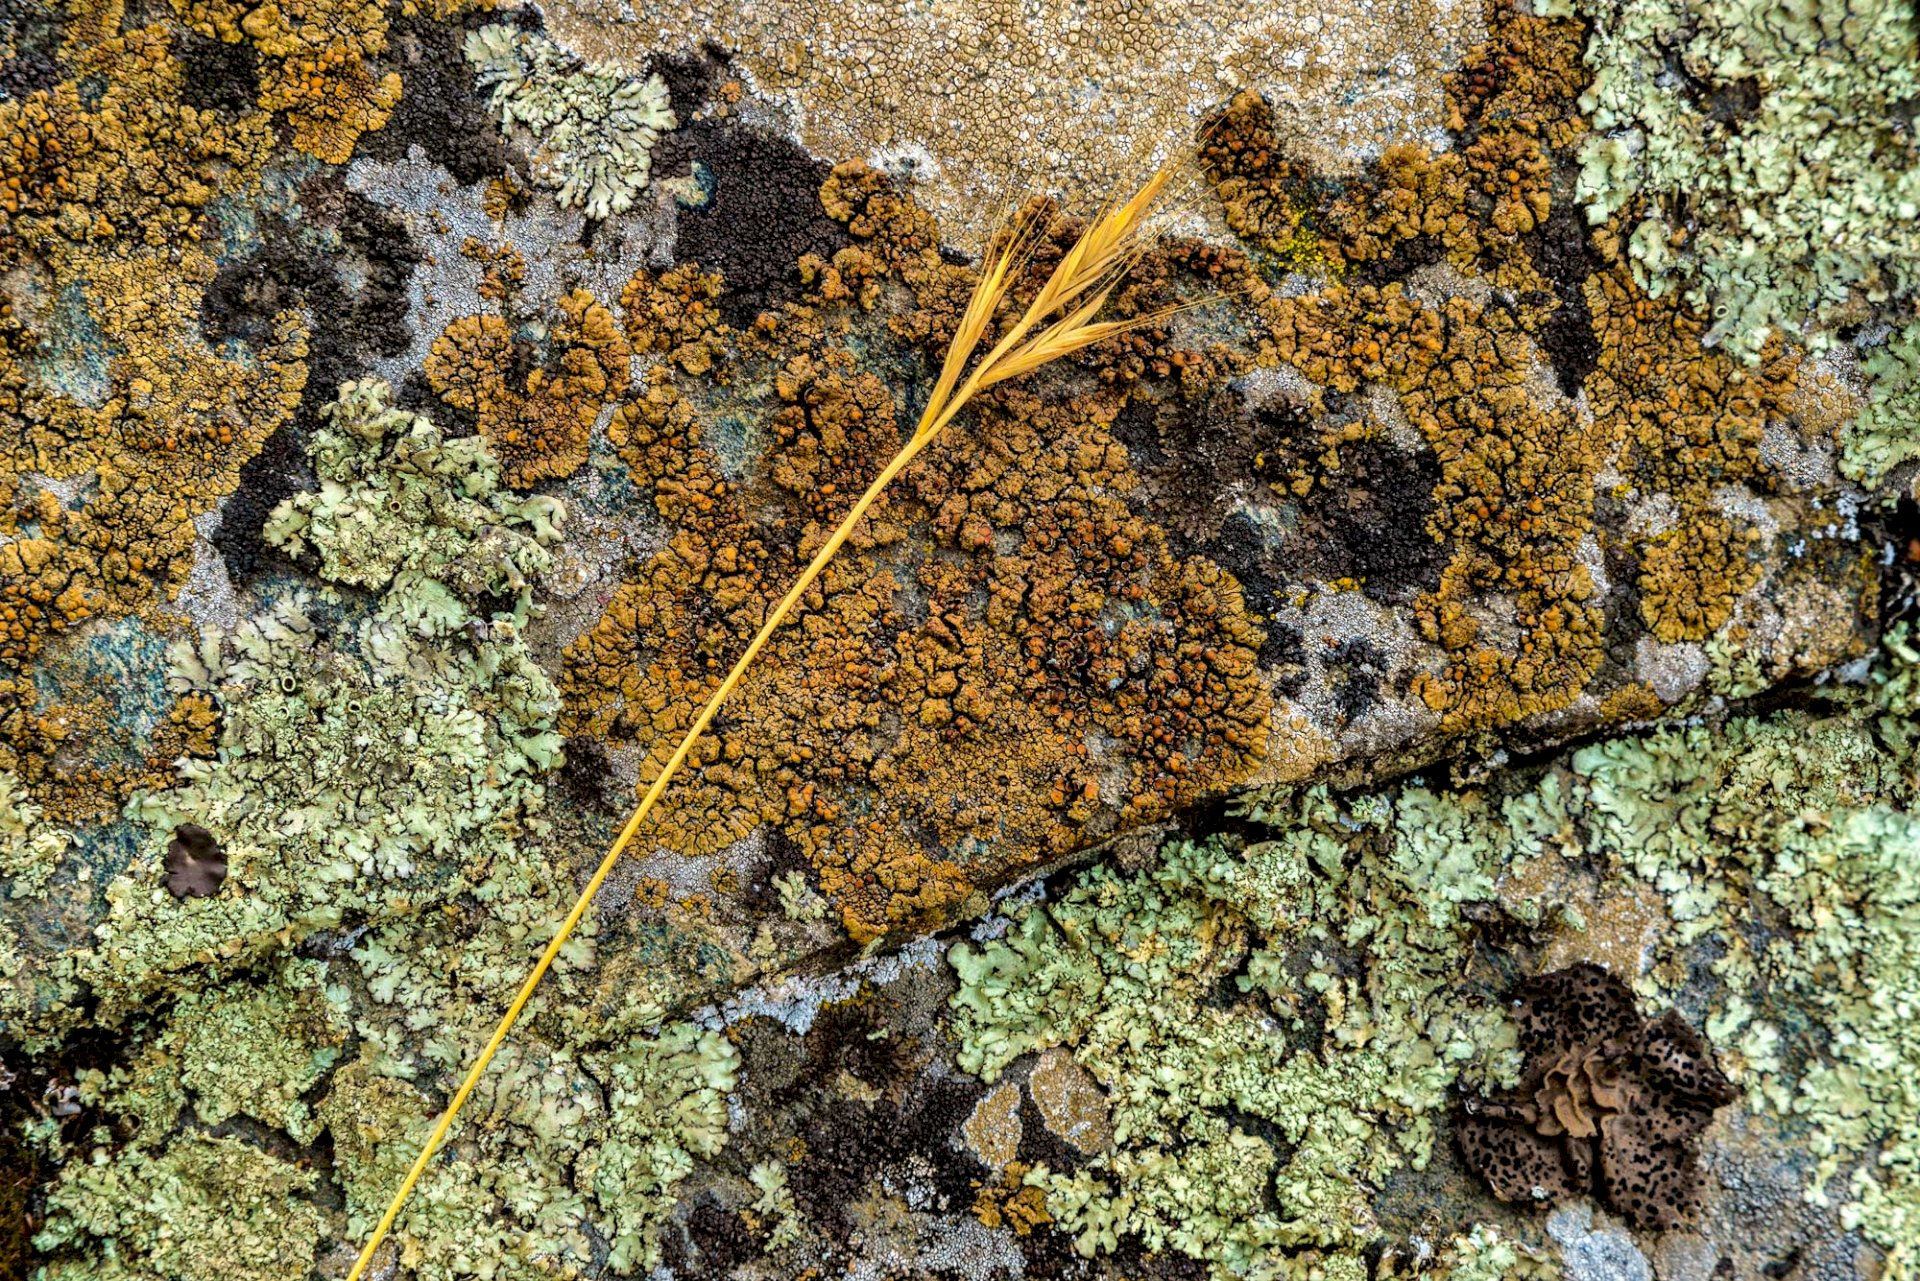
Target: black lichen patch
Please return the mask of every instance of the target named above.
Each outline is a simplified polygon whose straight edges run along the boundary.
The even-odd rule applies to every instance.
[[[364,135],[357,146],[360,156],[389,162],[405,159],[411,147],[420,146],[427,159],[445,168],[461,185],[470,185],[512,171],[524,173],[524,157],[502,137],[475,86],[473,70],[462,52],[468,31],[499,19],[499,15],[482,11],[455,22],[437,22],[423,17],[395,20],[389,33],[389,60],[403,77],[404,93],[384,129]]]
[[[1353,283],[1374,286],[1382,286],[1405,279],[1417,271],[1445,260],[1448,248],[1438,236],[1421,234],[1399,241],[1388,255],[1363,263],[1352,277]]]
[[[795,1168],[791,1185],[802,1216],[834,1242],[845,1245],[860,1229],[853,1212],[856,1202],[873,1191],[872,1181],[890,1168],[906,1163],[929,1166],[931,1201],[928,1208],[941,1213],[962,1213],[972,1202],[983,1167],[953,1142],[978,1101],[979,1090],[963,1081],[921,1078],[912,1083],[899,1102],[884,1097],[869,1104],[845,1103],[832,1110],[821,1109],[804,1135],[806,1152]]]
[[[1223,521],[1217,537],[1200,548],[1209,558],[1234,575],[1241,585],[1247,607],[1257,613],[1267,613],[1278,605],[1283,585],[1278,573],[1278,547],[1255,518],[1247,512],[1234,512]],[[1261,665],[1267,666],[1269,657],[1279,659],[1290,646],[1270,633],[1267,645],[1280,647],[1270,654],[1266,645],[1261,650]]]
[[[1388,671],[1388,659],[1379,647],[1365,638],[1351,638],[1340,642],[1328,653],[1325,664],[1335,708],[1344,724],[1350,724],[1366,715],[1381,702],[1383,682]]]
[[[1583,284],[1603,266],[1591,243],[1583,218],[1570,190],[1564,196],[1557,191],[1550,216],[1537,231],[1522,239],[1534,265],[1548,280],[1559,303],[1538,339],[1555,372],[1557,382],[1564,395],[1575,396],[1598,364],[1600,348]]]
[[[311,488],[316,483],[299,432],[290,425],[280,427],[269,436],[258,453],[241,467],[238,489],[221,507],[221,522],[211,539],[233,580],[240,581],[256,573],[274,554],[264,541],[263,530],[274,509],[287,498]]]
[[[228,862],[225,852],[208,830],[195,824],[182,824],[175,830],[164,857],[167,890],[176,899],[210,897],[218,891],[228,874]]]
[[[711,1195],[703,1196],[686,1216],[684,1224],[670,1223],[661,1234],[661,1264],[671,1275],[683,1277],[727,1277],[736,1269],[762,1256],[767,1231],[753,1229],[739,1212],[725,1208]]]
[[[802,255],[814,254],[827,259],[853,243],[845,228],[825,215],[818,193],[832,167],[782,138],[728,121],[697,121],[664,137],[653,156],[656,174],[684,173],[694,161],[704,165],[713,178],[711,196],[702,207],[679,209],[675,258],[722,273],[728,289],[720,301],[721,316],[730,325],[744,329],[763,311],[799,297],[802,287],[797,264]]]
[[[258,344],[270,337],[273,315],[288,308],[303,311],[310,325],[308,381],[292,421],[273,434],[259,453],[243,467],[238,490],[222,509],[221,526],[212,539],[235,580],[249,576],[274,555],[261,538],[263,525],[277,503],[312,484],[303,443],[320,424],[320,409],[336,397],[341,383],[361,376],[370,357],[398,355],[408,349],[412,336],[406,323],[408,282],[422,255],[399,214],[351,191],[329,174],[301,193],[312,223],[302,230],[283,223],[269,224],[255,253],[224,264],[205,294],[200,325],[210,345],[232,340]],[[337,228],[339,252],[316,253],[310,240],[326,222]]]
[[[1435,506],[1433,494],[1442,476],[1439,461],[1431,451],[1408,452],[1385,440],[1361,440],[1340,445],[1340,469],[1329,486],[1323,486],[1312,508],[1314,533],[1320,535],[1330,577],[1350,577],[1359,581],[1364,595],[1384,603],[1401,604],[1437,587],[1450,556],[1446,545],[1432,536],[1428,524]]]
[[[670,106],[681,125],[690,123],[696,113],[710,101],[714,83],[726,69],[730,59],[728,51],[709,41],[698,53],[658,55],[649,63],[648,71],[661,77],[668,89]]]
[[[1640,1018],[1630,989],[1598,966],[1583,964],[1527,981],[1515,993],[1516,1021],[1526,1061],[1520,1087],[1494,1098],[1466,1098],[1456,1117],[1456,1131],[1466,1163],[1502,1200],[1542,1205],[1591,1193],[1642,1230],[1667,1231],[1696,1212],[1703,1187],[1697,1145],[1717,1109],[1738,1097],[1699,1034],[1672,1009],[1651,1022]]]
[[[1876,513],[1880,523],[1873,541],[1885,548],[1880,596],[1882,629],[1920,615],[1920,506],[1910,498],[1901,498],[1893,507]]]
[[[611,768],[603,743],[583,736],[568,744],[563,764],[555,777],[559,794],[569,809],[602,816],[622,815],[631,807],[632,797]]]
[[[14,1090],[18,1079],[0,1059],[0,1277],[11,1278],[28,1276],[32,1236],[37,1225],[32,1208],[40,1174],[37,1152],[23,1139],[23,1129],[30,1116],[21,1093]]]
[[[1309,407],[1282,393],[1261,405],[1249,405],[1242,390],[1230,388],[1198,410],[1178,403],[1166,403],[1153,410],[1132,407],[1116,421],[1115,430],[1142,478],[1146,512],[1174,533],[1199,545],[1216,538],[1236,507],[1286,478],[1285,465],[1312,435]]]
[[[183,64],[182,103],[198,110],[233,113],[251,110],[256,106],[258,94],[257,57],[250,42],[227,43],[183,29],[175,34],[173,51]]]

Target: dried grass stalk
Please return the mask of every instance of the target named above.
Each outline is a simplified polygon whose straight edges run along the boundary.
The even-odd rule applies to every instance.
[[[779,602],[684,735],[553,936],[454,1095],[358,1257],[346,1281],[359,1281],[447,1132],[553,962],[640,827],[746,671],[887,487],[966,405],[984,389],[1031,372],[1117,334],[1164,320],[1176,307],[1117,321],[1094,320],[1120,279],[1147,248],[1146,224],[1179,165],[1176,159],[1159,168],[1129,200],[1111,205],[1089,224],[1024,309],[984,357],[965,372],[1019,269],[1024,265],[1045,227],[1038,214],[1017,218],[982,271],[914,433],[875,478]]]

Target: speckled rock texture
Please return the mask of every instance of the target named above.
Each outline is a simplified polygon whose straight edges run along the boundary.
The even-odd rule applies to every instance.
[[[1174,209],[1106,305],[1137,326],[978,398],[897,480],[762,654],[593,904],[373,1262],[381,1281],[548,1278],[1250,1278],[1259,1281],[1920,1281],[1920,646],[1920,304],[1914,272],[1916,19],[1896,0],[1705,6],[1668,2],[873,4],[434,0],[0,0],[0,1276],[62,1281],[342,1279],[467,1065],[727,666],[915,422],[988,252],[1022,208],[1036,233],[1010,293],[1021,306],[1099,208],[1165,156],[1185,156]]]

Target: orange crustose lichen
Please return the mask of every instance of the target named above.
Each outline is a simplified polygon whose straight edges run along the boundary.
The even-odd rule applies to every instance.
[[[33,660],[52,635],[86,618],[140,611],[183,586],[192,563],[197,518],[237,487],[240,468],[294,411],[306,381],[306,332],[297,312],[272,315],[263,340],[244,356],[212,349],[200,335],[202,297],[216,272],[210,206],[254,189],[272,144],[271,121],[260,111],[219,114],[186,103],[183,67],[171,52],[171,32],[161,24],[69,46],[68,79],[0,106],[0,267],[17,285],[0,316],[0,531],[10,539],[0,550],[0,663],[17,671]],[[15,735],[57,713],[23,706],[0,725],[15,756],[44,755],[44,745]]]
[[[1120,498],[1137,484],[1111,426],[1128,393],[1096,388],[1052,395],[1009,385],[978,398],[976,422],[933,443],[827,570],[805,616],[779,634],[688,771],[656,813],[653,840],[686,854],[711,851],[769,821],[804,849],[851,933],[864,940],[927,918],[1031,860],[1160,813],[1248,774],[1264,750],[1271,701],[1254,665],[1259,639],[1234,578],[1203,558],[1175,556],[1162,532]],[[843,166],[828,182],[822,203],[857,235],[858,247],[807,267],[815,294],[762,317],[749,333],[728,333],[710,310],[724,282],[694,270],[637,278],[624,297],[634,346],[667,356],[615,410],[608,436],[670,530],[662,550],[630,569],[599,624],[569,650],[564,683],[570,729],[646,752],[640,775],[649,780],[766,606],[766,584],[788,580],[851,496],[898,447],[910,410],[890,388],[918,381],[887,377],[918,348],[936,352],[952,334],[972,273],[940,259],[930,221],[902,194],[861,166]],[[907,286],[915,304],[880,325],[859,304],[888,276]],[[716,425],[753,432],[752,463],[716,450]]]
[[[610,313],[582,289],[560,299],[561,318],[548,335],[545,358],[538,358],[503,319],[486,314],[455,319],[433,343],[424,368],[431,387],[451,406],[474,414],[510,484],[520,488],[570,475],[586,461],[590,431],[604,404],[627,388],[630,347]],[[531,359],[534,367],[520,372]]]

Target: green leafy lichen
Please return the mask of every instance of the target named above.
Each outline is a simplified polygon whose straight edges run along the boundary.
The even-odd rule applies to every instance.
[[[89,1258],[58,1258],[44,1269],[44,1281],[133,1281],[134,1277],[168,1281],[280,1281],[308,1274],[328,1230],[325,1213],[308,1198],[316,1183],[315,1175],[236,1138],[185,1134],[159,1154],[137,1150],[70,1164],[48,1194],[45,1226],[34,1241],[38,1250],[55,1251],[86,1240],[97,1249]]]
[[[1844,434],[1841,467],[1848,475],[1866,485],[1874,485],[1899,465],[1920,456],[1920,322],[1891,332],[1884,343],[1868,350],[1861,365],[1868,381],[1868,399],[1855,422]]]
[[[26,798],[25,790],[12,773],[0,770],[0,881],[6,882],[6,896],[13,899],[40,898],[45,896],[47,884],[73,844],[71,832],[42,821],[42,809]]]
[[[305,1143],[316,1137],[320,1127],[303,1095],[315,1086],[339,1058],[347,1030],[340,1006],[322,990],[324,967],[317,962],[293,960],[282,965],[280,982],[271,987],[233,984],[183,997],[170,1019],[170,1035],[162,1041],[178,1057],[181,1084],[193,1095],[198,1120],[210,1126],[238,1115],[251,1116]]]
[[[1920,710],[1920,656],[1901,627],[1888,639],[1889,660],[1866,692],[1831,714],[1792,713],[1735,721],[1718,735],[1694,728],[1590,746],[1572,756],[1594,852],[1661,893],[1676,924],[1642,986],[1656,991],[1679,983],[1681,948],[1709,936],[1726,950],[1714,967],[1719,983],[1708,1031],[1744,1059],[1752,1101],[1803,1128],[1818,1166],[1808,1197],[1823,1200],[1833,1174],[1855,1161],[1844,1218],[1888,1250],[1888,1277],[1920,1276],[1920,1096],[1913,1087],[1920,1049],[1920,815],[1915,815],[1914,713]],[[1789,1044],[1790,1028],[1818,1028],[1816,1048]],[[1756,918],[1783,922],[1777,931],[1742,928]]]
[[[515,840],[542,827],[543,773],[559,761],[558,694],[520,639],[532,606],[528,577],[545,566],[559,515],[549,499],[517,500],[500,489],[498,468],[478,439],[444,441],[429,420],[388,409],[384,383],[347,384],[311,448],[322,487],[284,503],[267,525],[270,541],[318,559],[321,577],[378,594],[370,599],[290,592],[225,635],[213,628],[174,649],[172,682],[177,692],[205,691],[223,710],[217,758],[182,762],[180,786],[134,798],[127,811],[148,835],[132,865],[108,886],[96,946],[74,964],[111,1015],[197,966],[229,967],[361,912],[380,918],[408,915],[419,901],[481,886],[512,860]],[[160,859],[174,829],[189,822],[208,830],[229,859],[227,882],[211,897],[175,900],[160,886]]]
[[[45,1280],[116,1276],[179,1279],[305,1276],[320,1244],[361,1238],[379,1216],[458,1080],[578,890],[542,819],[547,773],[559,760],[554,691],[527,653],[522,632],[559,515],[551,501],[509,495],[481,439],[445,441],[426,419],[390,409],[382,384],[349,384],[311,445],[320,487],[281,506],[267,533],[340,589],[282,595],[225,635],[210,632],[175,655],[178,686],[213,692],[223,713],[218,758],[183,765],[181,784],[131,806],[148,846],[107,891],[110,913],[94,949],[75,960],[128,1039],[120,1066],[80,1074],[79,1101],[103,1118],[82,1154],[54,1128],[37,1137],[62,1164],[48,1192]],[[643,983],[601,1000],[591,984],[598,924],[589,919],[571,941],[393,1229],[393,1253],[416,1281],[630,1275],[655,1262],[659,1224],[696,1160],[723,1147],[739,1054],[722,1034],[662,1019]],[[210,898],[174,900],[157,879],[159,849],[180,822],[205,826],[229,857],[229,877]],[[209,1125],[246,1137],[210,1139]]]
[[[1027,1178],[1047,1191],[1048,1211],[1087,1254],[1114,1249],[1123,1234],[1206,1261],[1216,1276],[1366,1275],[1361,1253],[1379,1234],[1368,1193],[1399,1168],[1426,1164],[1436,1137],[1433,1121],[1455,1080],[1508,1080],[1516,1067],[1512,1031],[1494,994],[1459,977],[1467,929],[1461,908],[1493,899],[1494,879],[1514,847],[1495,811],[1412,787],[1398,810],[1373,798],[1343,804],[1320,788],[1264,817],[1283,826],[1275,838],[1240,848],[1225,840],[1175,842],[1152,871],[1128,876],[1103,867],[1084,873],[1058,902],[1018,909],[1004,938],[951,953],[960,988],[953,999],[961,1065],[991,1081],[1019,1056],[1061,1044],[1109,1093],[1115,1145],[1070,1176],[1038,1168]],[[1267,1141],[1227,1118],[1239,1114],[1270,1121],[1294,1149],[1282,1163]],[[1225,981],[1242,996],[1230,1006],[1214,999]]]
[[[1002,938],[953,949],[960,1065],[992,1081],[1022,1056],[1064,1045],[1109,1094],[1116,1146],[1069,1176],[1038,1167],[1028,1177],[1084,1252],[1113,1249],[1124,1234],[1207,1261],[1216,1276],[1342,1275],[1381,1234],[1368,1187],[1427,1156],[1449,1086],[1505,1076],[1512,1066],[1504,1023],[1471,958],[1489,943],[1473,923],[1497,911],[1564,938],[1583,928],[1570,885],[1591,910],[1656,901],[1665,918],[1635,951],[1617,955],[1653,1009],[1701,979],[1700,949],[1711,942],[1704,1027],[1755,1109],[1772,1112],[1817,1161],[1807,1197],[1824,1202],[1845,1173],[1842,1219],[1886,1250],[1889,1278],[1920,1277],[1920,936],[1920,650],[1901,627],[1865,687],[1830,689],[1814,707],[1591,743],[1546,765],[1530,784],[1444,794],[1414,782],[1377,794],[1253,796],[1244,810],[1273,833],[1243,848],[1224,838],[1170,844],[1157,868],[1128,875],[1103,866],[1078,875],[1058,900],[1016,909]],[[1524,1274],[1532,1263],[1489,1246],[1462,1249],[1465,1276]],[[1292,1148],[1284,1160],[1234,1116],[1269,1121]]]
[[[489,92],[489,104],[502,126],[524,125],[538,141],[534,161],[536,179],[558,189],[557,198],[565,206],[583,207],[589,218],[601,219],[628,210],[648,181],[652,149],[660,134],[678,126],[661,76],[632,77],[606,67],[573,65],[575,61],[553,42],[509,24],[493,24],[470,33],[465,46],[466,59],[474,66],[479,87]]]
[[[1819,0],[1783,5],[1760,0],[1708,5],[1677,0],[1575,0],[1573,7],[1593,23],[1586,59],[1595,76],[1581,102],[1595,129],[1585,151],[1579,192],[1594,223],[1626,209],[1634,219],[1628,241],[1636,275],[1656,297],[1677,287],[1715,317],[1708,338],[1751,356],[1773,331],[1849,319],[1849,308],[1913,294],[1920,255],[1920,144],[1912,130],[1910,105],[1920,94],[1920,24],[1905,0]]]

